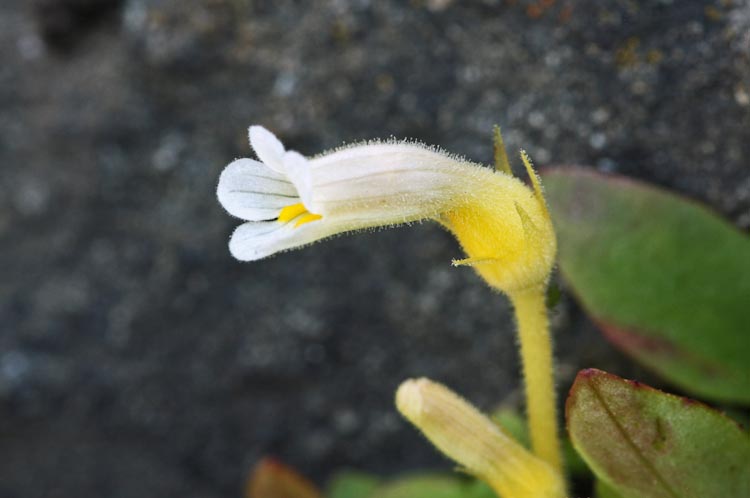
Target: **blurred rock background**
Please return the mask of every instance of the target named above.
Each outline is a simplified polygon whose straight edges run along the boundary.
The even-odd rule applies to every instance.
[[[0,4],[0,497],[239,497],[247,470],[261,455],[274,454],[320,482],[342,465],[385,474],[425,467],[452,468],[394,413],[393,389],[406,377],[424,375],[443,381],[486,409],[501,401],[516,403],[520,394],[511,314],[507,302],[487,289],[470,270],[450,268],[449,260],[461,254],[451,237],[429,224],[341,238],[255,264],[232,261],[225,244],[236,223],[217,204],[214,190],[220,170],[235,157],[249,156],[246,127],[255,122],[274,130],[289,147],[310,154],[347,142],[377,137],[412,137],[486,163],[491,159],[490,126],[501,123],[510,148],[526,147],[539,165],[577,163],[650,181],[708,203],[745,230],[750,227],[750,7],[748,0],[536,0],[294,1],[216,0],[3,0]],[[566,295],[554,310],[562,394],[578,368],[593,366],[659,383],[607,345]]]

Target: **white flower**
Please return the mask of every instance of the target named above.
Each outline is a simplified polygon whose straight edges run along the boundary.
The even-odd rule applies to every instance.
[[[338,233],[371,227],[404,223],[430,217],[442,211],[452,194],[460,193],[462,182],[456,182],[456,177],[467,173],[456,159],[419,145],[410,143],[373,143],[344,148],[308,160],[296,151],[286,151],[281,143],[271,132],[260,126],[251,126],[249,132],[251,145],[261,162],[246,158],[234,161],[222,172],[217,191],[219,200],[229,213],[248,222],[238,227],[231,239],[230,251],[239,260],[257,260],[277,252],[301,246]]]
[[[237,259],[247,261],[262,259],[275,253],[303,246],[336,234],[373,227],[394,225],[425,219],[436,220],[455,233],[470,256],[469,263],[508,262],[524,258],[528,229],[544,229],[549,222],[543,200],[517,179],[423,145],[409,142],[373,142],[345,147],[309,159],[294,151],[288,151],[272,133],[260,126],[251,126],[249,130],[250,143],[259,160],[239,159],[229,164],[221,174],[217,191],[219,201],[230,214],[247,221],[236,229],[230,241],[230,251]],[[482,273],[491,269],[476,267]]]

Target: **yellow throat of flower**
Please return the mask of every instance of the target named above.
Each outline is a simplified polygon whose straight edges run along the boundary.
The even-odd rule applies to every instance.
[[[311,213],[306,208],[303,203],[296,203],[282,208],[277,219],[279,223],[286,223],[298,217],[298,218],[295,224],[295,228],[310,222],[322,219],[322,215]]]

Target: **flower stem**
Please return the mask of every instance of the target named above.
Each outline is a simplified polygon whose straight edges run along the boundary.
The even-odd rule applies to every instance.
[[[558,435],[553,372],[552,346],[545,300],[545,286],[540,286],[525,290],[513,292],[509,296],[515,309],[525,383],[527,416],[533,452],[547,462],[555,469],[562,472],[562,465]]]

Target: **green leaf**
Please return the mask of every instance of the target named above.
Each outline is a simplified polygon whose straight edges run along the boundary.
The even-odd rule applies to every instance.
[[[369,474],[352,471],[342,471],[333,476],[328,485],[325,495],[328,498],[366,498],[376,489],[380,482],[379,479]]]
[[[475,481],[457,476],[450,476],[443,474],[420,474],[397,479],[379,487],[366,498],[497,498],[485,485],[479,485]]]
[[[472,480],[466,485],[466,489],[463,495],[463,498],[499,498],[492,490],[488,485],[481,481],[476,480]]]
[[[589,369],[579,373],[570,392],[566,405],[567,426],[573,444],[597,476],[623,498],[722,498],[750,496],[750,437],[728,418],[698,402],[661,392],[637,382],[628,381],[599,370]]]
[[[512,408],[503,407],[493,412],[491,417],[493,421],[515,440],[528,449],[531,445],[530,438],[526,421],[519,412]]]
[[[595,484],[595,496],[598,498],[624,498],[620,494],[615,491],[612,487],[608,485],[603,481],[597,480]]]
[[[703,206],[654,187],[619,177],[607,176],[576,167],[548,171],[544,176],[550,210],[558,233],[561,272],[586,310],[612,342],[641,362],[686,391],[715,400],[750,403],[750,245],[750,239]]]

